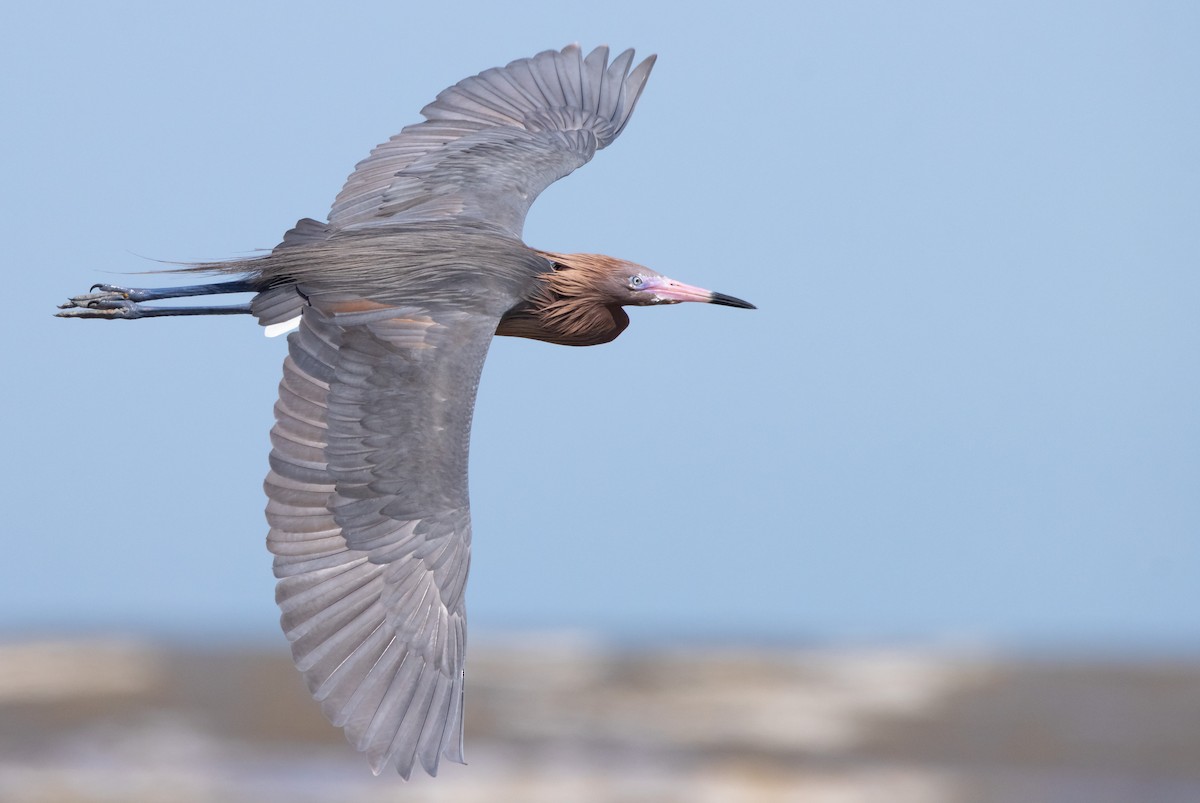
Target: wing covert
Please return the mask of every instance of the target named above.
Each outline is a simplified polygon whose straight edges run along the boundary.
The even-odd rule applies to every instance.
[[[584,58],[576,44],[559,51],[546,51],[470,77],[441,92],[422,112],[427,121],[410,126],[373,150],[369,157],[358,164],[334,202],[328,221],[335,229],[386,224],[390,222],[468,217],[491,221],[519,238],[529,206],[547,186],[590,160],[596,151],[610,144],[625,127],[654,64],[653,55],[630,71],[634,51],[626,50],[609,64],[607,47],[598,47]]]

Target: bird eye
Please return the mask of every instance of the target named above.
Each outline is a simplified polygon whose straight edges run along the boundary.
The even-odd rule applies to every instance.
[[[640,275],[633,275],[628,281],[630,288],[636,290],[641,289],[645,283],[644,277]]]

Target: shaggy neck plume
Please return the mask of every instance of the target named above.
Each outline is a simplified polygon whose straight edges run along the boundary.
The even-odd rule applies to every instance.
[[[497,330],[498,335],[525,337],[563,345],[585,346],[606,343],[614,339],[628,326],[629,318],[610,289],[614,275],[624,269],[624,263],[611,257],[592,254],[561,254],[550,252],[537,252],[553,264],[553,269],[539,275],[536,288],[522,305],[505,316]]]

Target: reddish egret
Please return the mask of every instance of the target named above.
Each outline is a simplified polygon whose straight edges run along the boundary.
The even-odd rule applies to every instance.
[[[415,762],[434,775],[441,756],[461,763],[465,628],[463,596],[471,537],[467,489],[468,439],[478,379],[493,334],[579,346],[605,343],[617,337],[630,322],[622,307],[699,302],[753,309],[740,299],[682,284],[632,262],[599,255],[532,250],[520,240],[525,213],[539,193],[615,140],[627,123],[655,61],[650,57],[631,70],[631,49],[609,62],[605,46],[585,56],[573,45],[486,71],[448,88],[421,111],[426,119],[378,146],[352,172],[324,224],[303,218],[268,255],[184,269],[237,275],[232,281],[166,289],[133,289],[101,284],[63,304],[62,317],[115,320],[159,316],[250,313],[272,332],[299,318],[284,364],[265,491],[281,621],[298,667],[326,715],[368,759],[376,774],[391,763],[407,779]],[[154,307],[144,301],[249,291],[257,295],[242,305]]]

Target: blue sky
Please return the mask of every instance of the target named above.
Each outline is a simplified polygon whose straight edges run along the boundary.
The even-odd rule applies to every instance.
[[[633,326],[613,345],[577,350],[499,338],[486,365],[471,449],[475,547],[468,601],[474,636],[516,629],[573,629],[619,636],[1182,648],[1200,638],[1200,218],[1200,13],[1192,3],[740,3],[676,13],[632,2],[581,7],[531,3],[518,15],[495,3],[431,4],[29,4],[0,11],[9,304],[5,314],[8,549],[0,570],[0,634],[58,629],[278,637],[261,488],[283,345],[241,318],[82,323],[51,318],[54,304],[98,280],[161,285],[152,260],[221,259],[271,247],[300,216],[322,217],[353,164],[405,124],[442,88],[477,71],[573,41],[660,56],[632,123],[614,146],[542,195],[526,225],[526,242],[550,250],[606,252],[759,304],[756,313],[697,305],[633,311]]]

